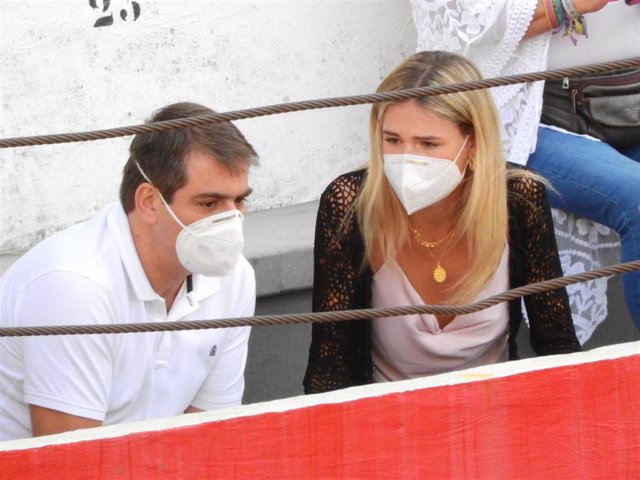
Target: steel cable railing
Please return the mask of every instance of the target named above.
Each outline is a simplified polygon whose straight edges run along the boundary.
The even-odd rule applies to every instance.
[[[425,305],[379,308],[298,314],[274,315],[174,322],[119,324],[50,326],[14,327],[0,328],[0,337],[93,334],[109,334],[208,329],[237,327],[316,323],[364,319],[378,317],[388,317],[415,314],[445,314],[458,315],[474,313],[500,303],[521,297],[551,290],[573,284],[626,272],[640,270],[640,260],[638,260],[578,274],[544,281],[520,287],[495,295],[484,300],[463,306]]]

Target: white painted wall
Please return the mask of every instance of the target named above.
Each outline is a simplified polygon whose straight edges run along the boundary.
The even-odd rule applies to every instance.
[[[195,101],[223,111],[316,98],[371,93],[391,68],[415,50],[415,33],[407,0],[136,0],[141,10],[135,22],[132,0],[111,0],[108,10],[102,13],[106,0],[2,0],[0,7],[0,138],[102,129],[142,123],[156,108],[179,100]],[[131,136],[112,140],[0,150],[0,274],[8,257],[19,254],[53,232],[91,216],[103,206],[117,199],[117,191]],[[263,164],[252,173],[253,194],[251,209],[258,210],[315,200],[332,177],[361,163],[365,156],[368,105],[288,114],[236,122],[257,150]],[[113,14],[113,24],[94,28],[97,19]],[[119,14],[123,9],[128,15],[124,21]]]

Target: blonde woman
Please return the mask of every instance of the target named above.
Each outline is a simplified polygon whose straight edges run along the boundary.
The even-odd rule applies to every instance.
[[[640,182],[640,136],[633,144],[615,147],[591,137],[578,135],[543,123],[555,123],[551,109],[542,117],[544,82],[529,82],[491,89],[501,120],[506,159],[516,164],[525,165],[548,180],[554,186],[549,192],[549,205],[562,211],[556,218],[556,229],[563,240],[561,256],[565,273],[598,269],[606,256],[626,262],[640,259],[640,212],[638,208],[638,186]],[[640,56],[637,28],[640,23],[640,6],[612,0],[411,0],[419,50],[445,50],[465,56],[477,65],[485,78],[579,66]],[[574,285],[570,298],[575,325],[581,342],[587,341],[600,323],[614,330],[621,324],[607,318],[606,279]],[[626,307],[640,332],[640,272],[631,272],[621,276]],[[577,14],[582,15],[580,22],[589,37],[571,33],[569,19]],[[628,117],[640,125],[639,105],[629,98],[627,112],[635,112]],[[614,230],[619,236],[621,248],[614,252],[607,247],[618,240],[608,236],[608,229]],[[564,20],[552,19],[550,8]],[[564,23],[560,28],[553,28],[554,23]],[[585,222],[584,217],[598,223]]]
[[[373,104],[370,120],[370,158],[367,168],[340,176],[329,185],[321,197],[316,227],[313,311],[324,311],[420,304],[466,304],[512,288],[562,275],[545,188],[534,174],[508,166],[503,157],[496,110],[488,90],[476,91]],[[369,383],[405,379],[498,362],[517,357],[515,338],[523,317],[519,300],[467,315],[417,315],[320,324],[314,324],[310,354],[304,384],[307,394]],[[579,351],[580,347],[575,334],[566,292],[561,289],[525,297],[533,350],[539,355]],[[420,52],[407,59],[381,83],[378,92],[470,81],[482,78],[475,66],[461,56],[443,52]]]

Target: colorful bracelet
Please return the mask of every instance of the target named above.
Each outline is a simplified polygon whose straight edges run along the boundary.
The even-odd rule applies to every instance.
[[[586,19],[576,9],[572,0],[543,0],[543,4],[546,18],[550,26],[553,33],[557,33],[562,30],[564,30],[563,36],[569,36],[573,44],[577,45],[577,40],[573,34],[587,36]]]
[[[562,4],[562,0],[552,0],[553,11],[556,19],[557,24],[560,26],[565,24],[568,19],[567,18]]]
[[[577,41],[573,34],[582,35],[588,38],[586,20],[583,16],[573,19],[569,20],[564,26],[564,32],[563,36],[569,36],[573,44],[576,45]]]
[[[562,0],[543,0],[544,9],[547,20],[552,30],[556,30],[566,23],[568,19],[565,14],[562,3]]]
[[[567,16],[571,19],[576,19],[582,16],[576,9],[574,5],[572,0],[562,0],[562,6],[564,10],[566,16]]]
[[[554,0],[543,0],[544,9],[546,18],[552,30],[556,29],[561,25],[557,21],[557,19],[554,13],[553,4]]]
[[[564,11],[564,15],[567,19],[563,25],[564,29],[564,36],[569,36],[574,45],[577,45],[577,40],[573,34],[582,35],[587,36],[586,21],[583,15],[580,14],[575,7],[572,0],[561,0],[562,7]]]

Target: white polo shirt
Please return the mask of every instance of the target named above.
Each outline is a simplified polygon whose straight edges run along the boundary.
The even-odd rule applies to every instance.
[[[0,338],[0,441],[32,436],[28,403],[100,421],[105,425],[178,415],[191,405],[200,409],[213,409],[240,404],[244,387],[244,371],[250,327],[171,332]],[[232,274],[226,277],[206,277],[193,274],[193,290],[188,299],[184,284],[167,314],[164,300],[151,287],[135,250],[127,217],[119,203],[105,208],[92,219],[56,234],[37,245],[14,264],[0,280],[0,323],[2,327],[155,322],[163,322],[253,316],[255,304],[255,279],[253,269],[243,256]]]

